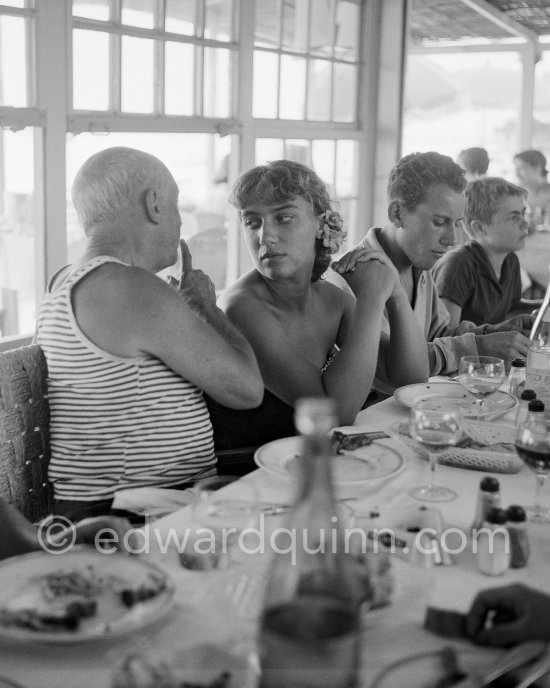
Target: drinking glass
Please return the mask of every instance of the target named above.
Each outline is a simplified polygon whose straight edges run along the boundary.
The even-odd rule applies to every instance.
[[[260,510],[258,492],[253,483],[241,479],[237,476],[216,476],[198,481],[193,488],[196,494],[192,507],[192,532],[184,550],[180,555],[180,562],[184,567],[194,569],[219,569],[228,567],[237,561],[239,546],[242,542],[245,550],[243,531],[258,524]]]
[[[463,431],[462,426],[461,409],[457,406],[452,406],[442,409],[438,400],[427,400],[416,403],[411,410],[409,425],[409,432],[411,437],[425,446],[428,451],[430,466],[430,484],[414,488],[408,492],[413,497],[422,501],[438,502],[443,501],[449,501],[457,497],[457,493],[451,489],[435,485],[434,480],[438,451],[457,444],[461,438]]]
[[[531,426],[521,426],[517,432],[515,444],[518,455],[535,473],[536,479],[535,504],[526,508],[528,519],[534,522],[545,523],[550,523],[550,509],[541,506],[541,493],[546,481],[547,473],[550,463],[550,434],[541,427]]]
[[[477,419],[481,420],[483,413],[483,404],[485,399],[496,392],[504,381],[505,375],[505,367],[503,359],[486,356],[465,356],[461,358],[459,368],[459,379],[462,385],[476,398],[477,414]]]

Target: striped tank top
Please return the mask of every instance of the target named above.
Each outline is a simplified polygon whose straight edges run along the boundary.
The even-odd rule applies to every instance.
[[[110,498],[119,489],[150,486],[169,487],[214,473],[215,461],[211,423],[201,390],[180,376],[155,357],[122,358],[104,351],[88,339],[77,324],[71,303],[71,289],[87,274],[107,262],[125,263],[109,256],[100,256],[91,260],[65,279],[64,283],[55,291],[49,287],[39,312],[37,327],[37,342],[44,351],[48,366],[48,391],[51,414],[51,458],[49,476],[57,499],[93,501]]]

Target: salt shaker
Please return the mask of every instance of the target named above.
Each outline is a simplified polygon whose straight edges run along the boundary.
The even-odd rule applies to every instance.
[[[510,538],[510,568],[522,568],[527,564],[529,557],[530,549],[526,525],[526,515],[525,511],[521,506],[515,505],[510,505],[507,510],[507,527]]]
[[[518,409],[515,422],[516,427],[519,427],[524,424],[527,418],[528,410],[528,406],[529,402],[536,399],[536,394],[534,390],[530,389],[524,389],[520,396]]]
[[[499,481],[495,478],[491,476],[485,476],[480,482],[475,517],[472,525],[472,529],[476,530],[481,528],[490,509],[496,507],[500,507],[501,503],[501,498]]]
[[[545,405],[540,399],[534,399],[528,403],[528,410],[527,417],[524,424],[532,426],[540,425],[542,432],[545,432]]]
[[[526,364],[524,358],[514,358],[512,361],[507,383],[507,391],[518,399],[525,387],[526,377]]]
[[[509,535],[505,525],[507,521],[507,514],[504,509],[496,508],[491,508],[488,513],[482,529],[477,532],[477,563],[479,571],[487,575],[495,576],[504,574],[509,569],[511,556],[509,544]]]

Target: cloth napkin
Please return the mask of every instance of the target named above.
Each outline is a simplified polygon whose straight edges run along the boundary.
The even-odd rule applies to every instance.
[[[171,513],[193,502],[196,494],[193,488],[183,490],[155,487],[144,487],[140,488],[133,488],[121,490],[116,492],[113,501],[112,508],[129,511],[138,514],[158,518],[166,514]]]

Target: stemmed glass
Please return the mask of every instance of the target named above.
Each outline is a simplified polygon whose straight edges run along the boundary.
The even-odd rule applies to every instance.
[[[550,465],[550,434],[542,426],[521,426],[517,432],[515,444],[517,453],[524,462],[534,471],[536,478],[535,504],[526,508],[528,519],[538,523],[550,523],[550,509],[541,506],[541,492],[546,482],[547,472]]]
[[[461,358],[459,368],[459,379],[462,385],[476,398],[477,414],[477,419],[481,421],[483,414],[483,404],[485,399],[496,392],[504,381],[505,375],[505,367],[503,359],[486,356],[465,356]]]
[[[434,476],[437,463],[437,452],[447,447],[456,445],[462,437],[463,430],[462,425],[461,409],[457,406],[452,406],[442,409],[439,401],[434,399],[419,402],[412,407],[409,424],[409,432],[411,437],[425,446],[428,451],[431,478],[429,484],[411,489],[408,493],[417,500],[434,502],[449,501],[457,497],[457,493],[452,489],[434,485]]]

